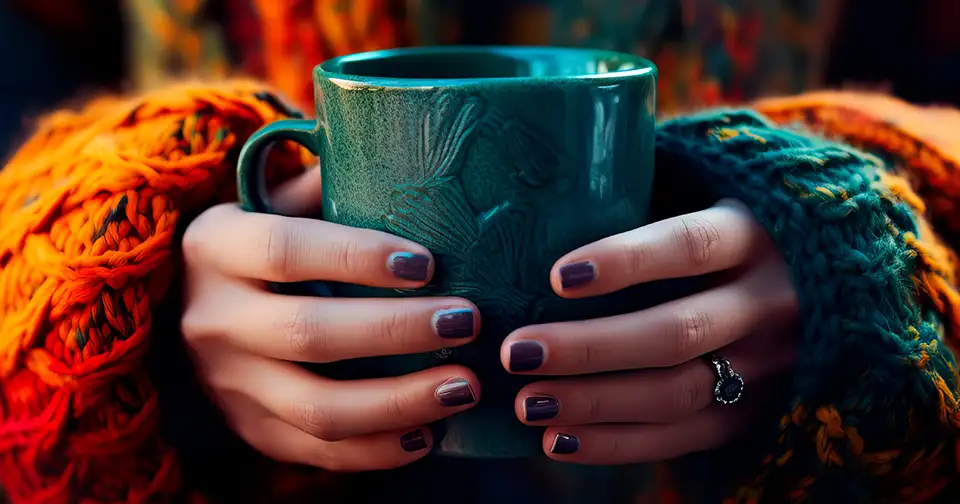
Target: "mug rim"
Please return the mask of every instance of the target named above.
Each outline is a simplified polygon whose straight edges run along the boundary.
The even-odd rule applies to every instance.
[[[458,87],[470,85],[502,83],[541,83],[561,81],[568,82],[597,82],[612,83],[643,77],[655,77],[659,74],[656,65],[648,59],[627,53],[602,49],[552,46],[486,46],[453,45],[449,46],[416,46],[360,52],[331,58],[314,67],[314,78],[328,80],[339,84],[371,86],[389,88]],[[489,77],[445,78],[418,78],[360,75],[340,71],[341,65],[348,62],[407,55],[445,55],[458,54],[489,54],[527,58],[540,54],[559,54],[566,53],[582,56],[586,59],[616,59],[635,64],[634,69],[616,70],[589,74]]]

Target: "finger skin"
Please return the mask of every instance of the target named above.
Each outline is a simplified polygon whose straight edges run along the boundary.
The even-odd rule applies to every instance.
[[[604,423],[665,423],[691,415],[713,404],[713,388],[717,379],[707,363],[697,360],[675,368],[621,375],[538,382],[526,386],[518,393],[515,408],[519,421],[531,425],[574,425]]]
[[[560,461],[592,465],[616,465],[662,461],[668,460],[692,453],[709,450],[724,445],[739,435],[747,424],[750,409],[732,406],[724,407],[717,406],[709,408],[680,422],[665,424],[615,424],[579,426],[549,427],[543,437],[543,450],[548,457]]]
[[[433,422],[473,407],[480,398],[481,390],[479,381],[473,372],[461,366],[443,366],[400,377],[368,380],[338,381],[319,376],[291,363],[237,354],[226,364],[209,368],[206,373],[209,385],[215,390],[246,395],[278,417],[301,430],[326,441],[337,441],[352,437],[386,431],[408,429]]]
[[[572,251],[557,261],[550,273],[551,284],[556,294],[566,298],[582,298],[614,292],[630,286],[660,280],[689,277],[726,270],[742,264],[768,245],[769,239],[762,228],[742,205],[723,202],[713,207],[696,213],[671,218],[601,240]]]
[[[233,430],[251,446],[269,457],[282,462],[311,465],[338,472],[351,472],[393,469],[410,463],[428,455],[433,444],[432,432],[424,426],[401,430],[383,432],[331,442],[319,439],[283,421],[245,396],[234,394],[222,396],[220,401]]]
[[[501,360],[505,369],[515,373],[545,375],[573,375],[674,366],[729,345],[758,327],[765,327],[791,315],[795,309],[795,296],[789,286],[768,291],[759,276],[746,279],[634,313],[598,319],[528,326],[515,331],[506,338],[501,348]],[[517,372],[516,357],[538,343],[542,348],[542,362],[540,366],[526,365]]]
[[[270,196],[271,206],[283,215],[302,216],[319,213],[322,209],[322,193],[321,172],[318,164],[311,167],[301,175],[280,185]]]
[[[425,247],[401,238],[378,231],[349,227],[313,219],[244,212],[235,205],[220,205],[205,212],[189,225],[182,242],[187,261],[208,264],[228,276],[274,282],[290,282],[325,280],[378,287],[413,288],[424,285],[432,277],[434,265],[432,255]]]
[[[279,359],[301,362],[325,363],[363,357],[422,353],[470,343],[480,331],[481,319],[478,309],[471,302],[457,298],[396,298],[386,299],[324,298],[289,296],[265,292],[249,287],[240,287],[232,293],[211,301],[212,307],[195,306],[186,311],[180,325],[189,339],[219,339],[254,354]]]
[[[516,396],[515,411],[520,421],[529,425],[550,426],[620,423],[671,423],[692,416],[715,404],[714,391],[717,381],[716,371],[706,358],[698,358],[676,367],[638,372],[535,382],[524,387]],[[746,397],[756,397],[761,393],[757,385],[771,382],[773,377],[781,375],[790,368],[796,356],[792,340],[781,330],[745,339],[721,351],[723,357],[730,361],[733,368],[744,380]]]

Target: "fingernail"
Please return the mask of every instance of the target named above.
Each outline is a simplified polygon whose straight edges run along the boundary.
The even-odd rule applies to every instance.
[[[526,421],[539,421],[551,419],[557,416],[560,408],[560,404],[556,398],[547,396],[535,396],[524,399],[524,412]]]
[[[580,442],[577,437],[569,434],[562,433],[558,433],[555,438],[552,446],[550,450],[551,454],[566,455],[575,453],[579,450]]]
[[[595,268],[592,262],[578,262],[565,265],[560,268],[559,272],[561,280],[561,287],[564,289],[575,288],[586,284],[592,281],[595,276]]]
[[[401,436],[400,443],[403,450],[407,452],[414,452],[427,448],[427,443],[422,429],[417,429]]]
[[[544,356],[544,351],[542,346],[539,342],[530,340],[525,340],[516,342],[510,345],[509,352],[509,367],[511,372],[523,372],[535,370],[543,364]]]
[[[436,389],[435,395],[440,404],[446,407],[455,407],[470,404],[475,402],[476,398],[468,381],[460,377],[456,377],[447,380]]]
[[[450,339],[467,338],[473,336],[475,327],[473,310],[468,308],[459,308],[455,309],[442,310],[435,313],[433,317],[437,334],[442,338]]]
[[[396,277],[407,280],[416,281],[422,281],[427,279],[429,268],[430,259],[428,256],[406,252],[395,252],[389,256],[387,263],[388,267]]]

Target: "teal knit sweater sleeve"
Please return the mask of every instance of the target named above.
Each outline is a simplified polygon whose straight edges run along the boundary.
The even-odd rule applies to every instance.
[[[660,127],[657,140],[658,185],[710,198],[733,197],[746,203],[771,236],[787,262],[800,300],[802,335],[799,355],[776,421],[763,434],[764,455],[756,460],[755,471],[731,492],[730,502],[797,502],[846,503],[920,502],[942,493],[957,477],[955,448],[960,427],[956,360],[948,345],[957,341],[957,305],[953,253],[943,246],[922,217],[922,204],[902,178],[878,157],[807,134],[780,128],[753,111],[719,111],[669,120]]]

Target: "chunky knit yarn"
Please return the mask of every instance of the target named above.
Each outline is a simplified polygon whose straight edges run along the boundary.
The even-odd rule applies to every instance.
[[[742,199],[764,226],[790,266],[800,301],[803,338],[792,382],[793,397],[773,438],[776,442],[757,477],[737,492],[730,502],[921,502],[942,491],[956,473],[954,445],[960,432],[957,364],[948,346],[957,344],[960,298],[955,289],[957,258],[943,246],[921,216],[925,206],[904,181],[892,174],[881,160],[841,145],[781,129],[752,111],[729,111],[676,119],[661,126],[657,136],[657,164],[678,170],[714,188],[717,195]]]
[[[960,111],[946,107],[917,107],[892,97],[880,94],[857,94],[837,92],[817,92],[803,95],[763,100],[754,105],[757,109],[778,123],[789,125],[803,125],[830,138],[844,142],[884,157],[886,161],[906,175],[919,196],[923,199],[927,215],[938,230],[955,248],[960,242],[960,137]]]
[[[135,97],[96,100],[77,112],[58,112],[44,119],[33,136],[0,171],[0,304],[0,485],[13,503],[185,502],[190,494],[181,481],[175,451],[160,437],[157,389],[142,364],[150,342],[179,336],[156,330],[160,305],[178,268],[177,231],[192,216],[213,204],[234,197],[233,172],[238,147],[260,124],[292,114],[267,89],[255,83],[233,82],[214,85],[183,85]],[[801,300],[804,335],[787,411],[764,432],[770,454],[745,470],[753,470],[731,494],[730,502],[920,502],[943,490],[956,474],[955,444],[959,427],[957,367],[948,346],[957,342],[956,261],[922,218],[928,207],[891,167],[922,170],[891,154],[884,160],[810,134],[784,129],[751,111],[717,111],[668,121],[658,131],[657,172],[745,201],[773,237],[788,262]],[[297,172],[304,164],[299,151],[277,149],[278,179]],[[794,106],[782,105],[779,119],[792,123]],[[926,176],[930,188],[939,179]],[[947,151],[936,151],[943,164]],[[948,220],[947,212],[930,214]]]
[[[218,86],[183,85],[137,97],[95,100],[79,111],[61,111],[42,120],[35,134],[0,171],[0,343],[0,486],[14,503],[90,503],[143,502],[159,496],[173,499],[180,487],[175,454],[158,436],[158,397],[142,364],[150,338],[177,338],[177,334],[152,334],[154,309],[164,297],[178,265],[175,238],[181,216],[194,214],[217,202],[235,198],[234,171],[237,150],[251,133],[267,122],[286,117],[283,108],[266,87],[254,83],[236,82]],[[302,166],[298,155],[278,148],[276,163],[288,174]]]

